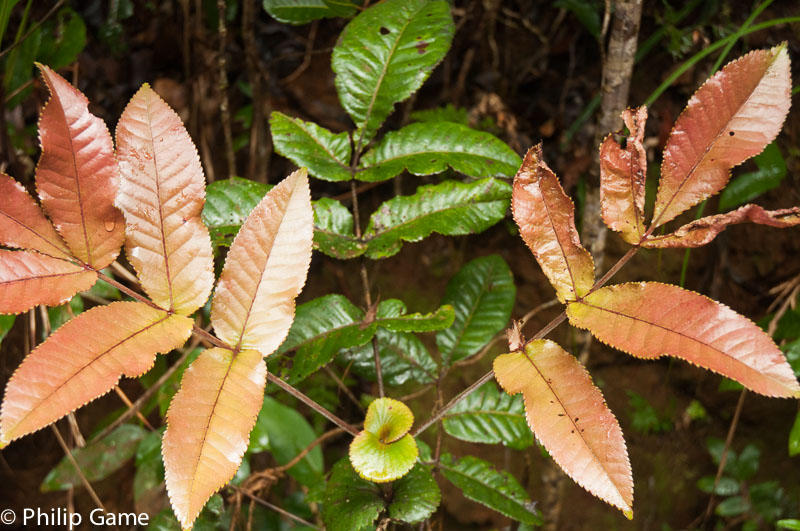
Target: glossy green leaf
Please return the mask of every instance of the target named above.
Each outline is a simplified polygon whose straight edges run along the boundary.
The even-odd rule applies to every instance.
[[[477,353],[500,331],[505,328],[509,321],[516,293],[512,272],[500,255],[490,255],[475,259],[465,265],[461,269],[448,283],[442,303],[452,305],[455,309],[456,315],[453,325],[437,334],[437,345],[445,363],[449,364]]]
[[[441,493],[429,467],[417,462],[411,471],[392,485],[392,500],[389,506],[389,516],[394,519],[400,520],[409,524],[417,524],[430,517],[436,510],[441,500]]]
[[[345,132],[336,134],[312,122],[308,122],[288,116],[279,112],[273,112],[270,119],[271,130],[275,151],[293,161],[299,166],[306,166],[310,174],[320,179],[328,181],[348,181],[352,177],[349,168],[351,153],[351,147],[349,135]]]
[[[453,307],[448,305],[443,305],[435,311],[424,314],[418,313],[408,314],[404,303],[396,299],[389,299],[379,303],[377,310],[376,323],[379,326],[388,330],[400,332],[430,332],[445,329],[452,325],[455,315]]]
[[[716,507],[715,512],[718,515],[724,517],[731,517],[738,516],[746,512],[750,509],[750,505],[742,496],[734,496],[724,500]]]
[[[398,386],[410,381],[420,385],[434,382],[438,371],[438,367],[425,346],[414,334],[403,332],[393,332],[382,328],[378,328],[376,335],[384,383],[390,386]],[[375,371],[373,347],[371,342],[359,347],[345,351],[342,356],[343,360],[350,366],[352,371],[362,377],[374,381],[376,377]]]
[[[413,414],[407,405],[397,400],[389,398],[379,398],[370,403],[364,420],[364,430],[369,432],[376,436],[380,442],[389,444],[396,441],[405,435],[410,429],[413,424],[414,418]]]
[[[363,478],[377,483],[393,481],[402,477],[412,468],[418,457],[418,449],[412,436],[408,434],[396,441],[388,444],[381,441],[378,436],[367,431],[363,431],[351,442],[349,454],[351,464],[358,474]]]
[[[362,157],[357,178],[364,181],[381,181],[392,178],[406,170],[415,175],[429,175],[443,172],[449,167],[455,171],[473,177],[513,177],[522,162],[520,157],[508,146],[493,135],[451,122],[428,122],[411,124],[397,131],[390,132]]]
[[[395,104],[406,99],[418,90],[449,49],[454,32],[454,27],[449,4],[443,0],[386,0],[363,11],[345,27],[333,52],[332,67],[336,74],[335,83],[340,100],[357,127],[355,142],[357,146],[365,146],[392,111]]]
[[[788,446],[789,456],[793,457],[800,454],[800,411],[798,411],[791,429],[788,442]]]
[[[371,258],[382,258],[394,255],[401,249],[403,241],[412,242],[421,240],[434,232],[449,236],[462,235],[482,232],[504,218],[509,205],[511,187],[507,183],[491,178],[467,183],[449,181],[419,187],[414,195],[396,197],[385,202],[372,215],[364,237],[368,243],[367,256]]]
[[[84,48],[86,44],[86,26],[80,15],[71,9],[65,8],[60,10],[52,25],[46,25],[46,30],[43,34],[39,50],[37,54],[37,60],[55,70],[65,67],[76,61],[78,55]]]
[[[497,471],[490,463],[469,455],[456,461],[450,454],[443,454],[441,460],[439,469],[445,477],[462,491],[467,498],[471,499],[522,523],[534,525],[541,525],[543,521],[524,489],[510,473],[503,471]]]
[[[297,309],[295,318],[286,340],[278,349],[278,355],[296,349],[288,379],[294,384],[302,380],[331,361],[340,350],[367,344],[375,333],[376,324],[363,324],[364,313],[345,297],[337,294],[332,294],[321,297],[300,305]]]
[[[248,452],[253,453],[269,450],[277,462],[282,465],[290,461],[315,440],[318,436],[303,416],[292,408],[282,404],[269,396],[265,396],[263,405],[251,434]],[[321,481],[323,470],[323,458],[321,448],[317,446],[287,472],[304,486],[311,486]]]
[[[705,476],[698,480],[697,485],[700,490],[708,494],[713,493],[720,496],[730,496],[738,493],[740,489],[739,483],[734,479],[722,476],[717,483],[716,488],[714,488],[715,476]]]
[[[330,478],[327,484],[323,498],[322,517],[328,531],[352,531],[359,530],[373,523],[383,509],[385,505],[380,488],[375,484],[359,477],[351,465],[348,459],[344,458],[333,465]]]
[[[718,210],[724,212],[752,201],[764,193],[779,186],[787,172],[786,163],[776,142],[773,142],[766,147],[762,153],[752,159],[756,163],[758,170],[741,174],[732,179],[720,195]]]
[[[527,424],[523,402],[521,393],[513,396],[499,391],[493,382],[488,382],[460,402],[446,414],[443,420],[444,429],[450,435],[463,441],[491,444],[503,444],[515,449],[523,449],[533,445],[533,435]]]
[[[263,9],[279,22],[297,25],[307,24],[312,21],[324,18],[353,16],[358,8],[356,2],[337,2],[321,0],[263,0]]]
[[[353,258],[361,255],[366,251],[367,245],[357,239],[354,233],[354,221],[352,213],[338,201],[330,198],[322,198],[314,202],[314,247],[325,254],[334,258],[345,259]]]
[[[208,185],[206,189],[206,198],[202,213],[202,220],[209,229],[214,245],[222,245],[229,246],[242,224],[254,208],[269,190],[271,186],[239,177],[231,177],[230,179],[216,181]]]
[[[164,429],[160,429],[149,433],[141,440],[136,450],[135,459],[136,471],[133,484],[134,502],[139,503],[150,497],[161,493],[161,486],[165,478],[165,471],[161,453],[161,441]]]
[[[776,522],[777,529],[784,529],[796,531],[800,531],[800,519],[783,519]]]
[[[410,115],[410,120],[417,122],[452,122],[466,126],[469,125],[469,113],[467,109],[463,108],[458,108],[449,103],[445,106],[431,109],[413,111]]]
[[[130,459],[135,455],[138,445],[147,433],[143,428],[132,424],[122,424],[107,436],[82,448],[72,449],[72,455],[86,478],[90,482],[102,480],[117,471]],[[65,456],[47,475],[41,484],[41,491],[47,492],[67,489],[71,487],[78,487],[82,485],[81,477],[71,461]]]

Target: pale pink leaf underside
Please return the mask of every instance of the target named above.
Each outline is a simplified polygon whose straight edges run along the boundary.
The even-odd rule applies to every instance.
[[[202,353],[184,373],[180,389],[173,399],[167,414],[167,426],[162,443],[162,451],[166,472],[166,484],[172,507],[183,528],[189,529],[208,499],[233,477],[247,448],[250,434],[262,404],[267,370],[261,354],[253,350],[246,350],[235,354],[228,349],[212,348]]]
[[[115,302],[108,305],[90,309],[64,324],[28,355],[12,376],[7,385],[0,414],[0,446],[46,426],[112,389],[122,375],[134,377],[142,374],[152,367],[156,355],[180,347],[190,335],[193,323],[187,316],[171,315],[139,302]]]
[[[527,420],[533,432],[561,468],[581,486],[596,496],[622,510],[628,517],[632,519],[633,487],[632,474],[625,443],[620,426],[607,406],[600,390],[593,384],[590,376],[577,359],[550,340],[534,340],[527,344],[525,350],[499,356],[494,360],[494,374],[501,386],[510,394],[523,393]]]
[[[116,130],[117,154],[122,178],[116,203],[126,216],[126,254],[137,273],[142,286],[155,304],[187,316],[205,303],[213,285],[213,257],[209,234],[200,217],[205,197],[205,180],[196,149],[178,116],[146,83],[133,97],[123,113]]]
[[[769,396],[783,397],[800,396],[800,387],[784,355],[769,336],[752,322],[724,305],[699,294],[671,285],[652,282],[640,282],[603,287],[587,296],[580,302],[568,304],[567,315],[572,325],[589,330],[604,343],[641,358],[655,358],[665,355],[677,357],[735,380],[751,390]]]
[[[3,199],[0,203],[0,244],[7,246],[38,251],[47,255],[62,258],[70,258],[70,254],[64,243],[33,198],[28,193],[22,185],[9,176],[0,172],[0,195]]]
[[[313,229],[313,218],[307,174],[304,168],[293,173],[272,189],[253,210],[238,233],[229,250],[212,302],[211,321],[218,337],[238,348],[259,350],[265,356],[271,354],[284,340],[294,318],[295,299],[305,283],[311,256]]]
[[[647,168],[646,153],[643,144],[647,114],[647,108],[643,106],[636,110],[628,109],[622,113],[623,120],[630,131],[625,148],[621,147],[610,134],[601,145],[599,154],[601,187],[600,192],[602,217],[607,226],[613,230],[622,233],[626,240],[637,243],[645,231],[643,215],[645,198],[645,183]]]
[[[103,120],[88,111],[88,98],[48,67],[41,65],[40,70],[52,96],[41,112],[39,123],[39,133],[42,152],[36,171],[36,185],[42,205],[59,233],[64,239],[73,255],[81,261],[99,269],[107,266],[116,258],[124,240],[124,228],[122,214],[114,205],[119,176],[111,137]]]
[[[539,263],[561,301],[574,300],[588,292],[594,282],[594,267],[591,255],[580,243],[574,220],[574,205],[564,192],[556,176],[542,159],[542,148],[540,143],[529,150],[514,180],[512,199],[512,213],[521,235]]]
[[[792,227],[800,224],[800,207],[768,211],[757,205],[749,204],[729,212],[705,217],[686,224],[670,234],[648,238],[641,246],[652,248],[679,247],[699,247],[712,241],[716,236],[730,225],[749,222],[780,228]]]
[[[789,109],[791,84],[787,46],[783,44],[770,49],[753,51],[730,63],[704,83],[692,97],[676,123],[665,147],[660,180],[653,218],[653,226],[658,227],[671,220],[685,210],[720,191],[728,183],[730,169],[760,152],[778,135]]]
[[[65,302],[78,292],[88,290],[96,282],[97,274],[73,263],[34,252],[4,250],[0,249],[0,314],[14,314],[26,311],[39,304],[54,306]]]

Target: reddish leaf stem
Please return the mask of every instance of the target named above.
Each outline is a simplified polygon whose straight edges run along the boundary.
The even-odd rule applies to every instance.
[[[267,377],[268,381],[273,383],[302,402],[307,405],[315,411],[325,417],[333,423],[347,432],[354,436],[358,435],[358,430],[320,405],[297,389],[271,373],[267,373]]]

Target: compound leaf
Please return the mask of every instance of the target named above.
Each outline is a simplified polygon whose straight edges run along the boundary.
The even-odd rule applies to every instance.
[[[365,146],[391,112],[395,104],[406,99],[418,90],[449,49],[454,32],[454,27],[449,4],[442,0],[387,0],[365,10],[348,23],[341,35],[332,55],[332,68],[336,75],[335,82],[340,101],[356,125],[356,146]]]
[[[415,175],[429,175],[443,172],[449,167],[457,172],[474,177],[512,177],[521,163],[519,156],[503,142],[491,134],[475,130],[460,124],[448,122],[413,123],[399,130],[389,133],[361,158],[357,179],[364,181],[382,181],[393,177],[406,170]]]
[[[101,270],[115,260],[122,245],[125,235],[122,213],[114,206],[119,178],[119,170],[114,155],[112,140],[104,121],[88,112],[88,101],[85,96],[47,66],[39,65],[42,75],[52,95],[41,112],[39,131],[42,154],[36,170],[36,184],[42,205],[74,256],[81,261]]]
[[[450,410],[443,419],[444,430],[450,435],[463,441],[491,444],[503,444],[515,449],[527,448],[533,444],[533,437],[526,421],[522,396],[513,396],[500,392],[493,383],[489,382],[472,393]]]
[[[498,471],[489,463],[476,457],[470,456],[455,460],[452,455],[446,453],[441,456],[439,468],[443,475],[464,493],[466,497],[522,523],[532,525],[540,525],[544,522],[534,507],[534,503],[530,500],[525,490],[512,475],[504,471]]]
[[[523,239],[530,249],[555,290],[560,301],[573,300],[586,294],[594,283],[594,265],[591,255],[580,243],[574,220],[574,205],[565,193],[556,176],[542,159],[542,147],[540,143],[529,150],[514,180],[512,202],[512,212]]]
[[[204,201],[205,180],[197,151],[179,117],[148,85],[144,84],[129,102],[121,117],[116,130],[117,154],[122,178],[116,204],[124,212],[126,224],[126,253],[129,261],[136,271],[142,286],[153,302],[164,308],[187,316],[205,303],[213,285],[213,257],[209,233],[200,217]]]
[[[653,226],[658,227],[671,220],[685,210],[720,191],[728,181],[730,169],[762,151],[777,135],[788,112],[791,86],[789,58],[785,43],[768,50],[753,51],[730,63],[705,82],[690,99],[685,110],[677,120],[665,147],[658,190],[653,217]]]
[[[259,350],[265,356],[271,354],[284,340],[294,317],[295,299],[305,282],[310,262],[313,232],[313,218],[307,174],[301,169],[292,174],[268,192],[250,214],[232,243],[214,295],[211,311],[211,321],[219,338],[238,348]]]
[[[363,239],[368,242],[367,256],[371,258],[382,258],[394,255],[401,249],[403,241],[419,241],[434,232],[449,236],[479,233],[498,222],[504,217],[509,204],[510,186],[504,182],[491,178],[467,183],[449,181],[419,187],[414,195],[396,197],[385,202],[372,215]]]
[[[508,394],[522,393],[528,422],[531,429],[559,466],[583,488],[606,502],[619,508],[628,518],[632,518],[633,484],[631,469],[621,429],[615,417],[608,408],[600,391],[592,382],[591,377],[577,359],[550,340],[534,340],[525,345],[525,350],[499,356],[494,361],[495,377]]]
[[[677,357],[735,380],[751,390],[768,396],[785,397],[800,397],[800,387],[784,355],[769,336],[753,323],[724,305],[699,294],[671,285],[652,282],[638,282],[600,288],[580,301],[568,304],[567,315],[572,325],[589,330],[601,341],[635,356],[652,359],[664,355]]]
[[[109,391],[116,385],[121,375],[132,377],[141,375],[152,367],[156,353],[164,353],[182,345],[191,333],[193,321],[186,317],[166,312],[138,302],[115,302],[108,305],[96,307],[82,313],[62,326],[27,356],[8,382],[0,415],[0,446],[42,428]]]
[[[209,228],[212,240],[217,245],[229,246],[237,232],[255,206],[260,202],[272,186],[235,176],[229,179],[216,181],[208,185],[206,189],[206,200],[202,212],[202,219],[205,225]]]
[[[220,348],[205,350],[184,372],[180,389],[173,399],[167,414],[167,427],[162,442],[162,452],[165,466],[167,490],[173,509],[183,528],[190,528],[208,499],[235,475],[248,446],[249,436],[261,406],[266,379],[266,366],[260,353],[254,350],[232,351]]]
[[[353,258],[362,255],[366,250],[366,244],[358,240],[354,233],[354,221],[353,214],[339,202],[330,198],[321,198],[314,202],[314,246],[323,253],[334,258],[345,259]]]
[[[516,289],[511,271],[504,259],[497,254],[475,259],[466,264],[448,283],[442,303],[452,305],[456,311],[453,325],[437,334],[436,341],[443,360],[447,364],[474,355],[508,324],[516,294]]]
[[[97,274],[74,263],[34,252],[22,251],[13,251],[0,249],[0,313],[14,314],[26,311],[39,304],[54,306],[61,305],[78,292],[88,290],[96,282]]]
[[[376,484],[360,478],[351,465],[348,458],[343,458],[333,465],[330,478],[326,486],[323,498],[322,517],[328,531],[349,531],[360,530],[373,523],[383,509],[385,505],[381,490]]]
[[[280,112],[273,112],[270,119],[271,132],[276,152],[288,158],[301,167],[307,167],[310,175],[326,181],[347,181],[352,178],[349,167],[351,154],[351,147],[349,135],[345,132],[336,134],[314,123],[290,117]]]

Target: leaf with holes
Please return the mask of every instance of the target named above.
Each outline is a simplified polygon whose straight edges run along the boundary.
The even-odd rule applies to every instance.
[[[266,379],[266,366],[260,353],[254,350],[232,351],[220,348],[211,348],[202,353],[184,373],[180,389],[173,399],[167,414],[167,427],[162,442],[162,452],[165,464],[167,489],[174,512],[184,528],[190,528],[208,499],[235,475],[248,446],[249,436],[261,406]]]
[[[573,300],[586,294],[594,283],[594,266],[592,258],[588,251],[582,247],[574,221],[574,205],[566,195],[556,176],[542,159],[542,147],[540,143],[528,151],[521,167],[514,180],[512,202],[513,217],[520,230],[520,234],[538,262],[547,278],[553,286],[560,301]]]
[[[271,354],[285,339],[294,318],[295,299],[305,282],[310,262],[313,231],[313,218],[307,174],[304,170],[298,170],[272,189],[252,211],[231,245],[212,300],[211,321],[219,338],[237,348],[258,350],[265,356]]]
[[[600,288],[582,300],[568,305],[566,313],[572,325],[589,330],[603,342],[637,357],[652,359],[665,355],[677,357],[735,380],[751,390],[768,396],[785,397],[800,397],[800,386],[784,355],[769,336],[753,323],[724,305],[699,294],[671,285],[652,282],[638,282]]]
[[[121,117],[116,130],[117,154],[122,178],[116,204],[124,213],[126,225],[126,254],[137,273],[142,286],[153,302],[164,308],[185,315],[191,314],[206,302],[213,284],[213,258],[209,234],[200,217],[203,206],[205,180],[196,149],[178,116],[146,83],[131,99]]]
[[[108,305],[97,307],[82,313],[62,326],[27,356],[8,382],[0,416],[0,446],[42,428],[109,391],[115,386],[122,375],[132,377],[139,376],[151,368],[157,353],[164,353],[181,346],[189,336],[193,323],[191,319],[178,315],[172,315],[139,302],[116,302]]]
[[[653,226],[658,227],[670,221],[686,209],[719,192],[728,182],[730,169],[762,151],[777,135],[788,113],[791,87],[789,58],[785,43],[768,50],[755,50],[728,64],[704,83],[690,99],[686,108],[676,122],[664,150],[660,181],[653,216]]]
[[[577,359],[550,340],[535,340],[528,343],[524,350],[498,356],[493,363],[495,377],[508,394],[522,393],[528,422],[533,432],[555,461],[571,478],[588,491],[606,502],[619,508],[630,520],[633,516],[633,481],[625,442],[618,422],[607,406],[599,389],[593,384],[590,376]]]
[[[512,177],[521,163],[519,156],[503,142],[493,135],[451,122],[412,123],[397,131],[389,133],[361,158],[359,172],[355,175],[361,181],[382,181],[392,178],[406,170],[415,175],[429,175],[443,172],[449,167],[455,171],[473,177]]]
[[[354,141],[358,148],[366,146],[397,103],[406,99],[418,90],[449,49],[454,33],[454,27],[449,4],[442,0],[387,0],[361,12],[344,29],[332,54],[332,65],[339,99],[357,127]]]
[[[40,64],[40,70],[52,96],[43,109],[39,121],[39,132],[42,154],[36,169],[36,184],[43,208],[75,258],[100,270],[113,262],[119,252],[125,236],[122,215],[114,205],[119,177],[119,173],[111,137],[104,122],[89,112],[86,97],[50,68]]]
[[[270,119],[271,132],[276,152],[288,158],[301,167],[307,167],[310,175],[326,181],[349,181],[352,177],[350,170],[351,147],[349,135],[345,132],[336,134],[314,123],[290,117],[280,112],[273,112]]]

